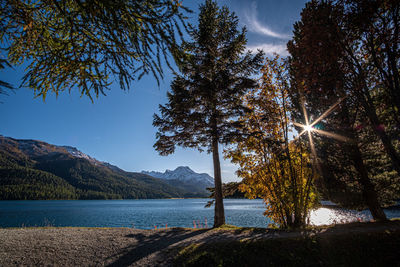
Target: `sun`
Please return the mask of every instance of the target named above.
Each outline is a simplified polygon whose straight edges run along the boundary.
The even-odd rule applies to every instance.
[[[313,147],[312,136],[312,132],[317,134],[324,135],[328,137],[336,139],[340,141],[346,141],[344,142],[350,141],[348,138],[337,134],[328,132],[315,128],[314,127],[314,126],[329,115],[346,97],[342,98],[341,98],[334,104],[329,108],[320,116],[315,120],[311,122],[309,121],[304,101],[302,98],[301,105],[303,110],[303,114],[305,119],[305,124],[294,122],[292,123],[296,126],[303,128],[304,129],[300,133],[296,138],[297,139],[304,134],[308,133],[308,135],[311,147]]]
[[[314,128],[314,126],[329,115],[346,97],[341,98],[320,116],[315,120],[311,122],[309,121],[303,97],[301,100],[301,105],[303,110],[303,114],[305,119],[305,124],[297,123],[298,122],[293,122],[294,125],[304,129],[300,133],[294,140],[298,140],[303,134],[308,134],[309,144],[311,149],[311,153],[319,173],[322,173],[321,167],[319,163],[318,163],[316,151],[312,136],[313,133],[326,136],[332,138],[342,141],[347,142],[351,141],[349,138],[333,133],[321,130],[317,128]]]
[[[309,132],[313,131],[314,128],[310,125],[304,125],[303,127],[305,131]]]

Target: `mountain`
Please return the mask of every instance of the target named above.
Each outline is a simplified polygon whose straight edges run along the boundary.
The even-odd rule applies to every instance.
[[[214,179],[209,175],[205,173],[197,173],[192,170],[186,166],[181,166],[172,171],[167,169],[165,172],[146,171],[142,171],[141,173],[149,175],[153,177],[162,179],[172,186],[185,190],[192,192],[196,192],[196,193],[209,195],[209,190],[208,192],[206,188],[210,187],[214,187]]]
[[[95,159],[70,146],[58,146],[35,140],[21,140],[0,136],[0,200],[13,199],[109,199],[165,198],[198,197],[199,195],[179,187],[172,186],[165,181],[142,173],[126,172],[115,166]]]

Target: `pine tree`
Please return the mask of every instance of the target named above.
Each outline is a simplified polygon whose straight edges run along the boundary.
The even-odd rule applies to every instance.
[[[160,154],[165,155],[172,154],[177,146],[196,148],[200,151],[206,149],[208,153],[212,152],[213,158],[215,186],[215,211],[214,228],[223,225],[225,221],[221,180],[221,172],[219,154],[219,144],[227,144],[240,135],[240,124],[236,119],[248,110],[242,103],[242,97],[249,89],[255,87],[256,83],[250,76],[260,69],[264,53],[258,52],[254,57],[250,52],[244,53],[246,42],[245,29],[238,30],[238,19],[234,13],[230,13],[227,7],[219,8],[215,1],[207,0],[200,8],[198,23],[198,28],[190,27],[189,33],[193,41],[184,43],[185,52],[189,54],[187,60],[182,66],[181,75],[176,75],[171,85],[171,90],[168,94],[168,104],[160,106],[161,115],[155,115],[153,125],[158,127],[157,140],[154,146]]]

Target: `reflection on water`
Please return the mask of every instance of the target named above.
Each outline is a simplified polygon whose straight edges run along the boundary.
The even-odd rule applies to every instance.
[[[371,221],[372,217],[369,212],[365,211],[361,211],[347,210],[336,208],[320,208],[315,210],[311,211],[310,216],[310,223],[313,225],[325,225],[342,223],[346,223],[360,221],[360,222]]]

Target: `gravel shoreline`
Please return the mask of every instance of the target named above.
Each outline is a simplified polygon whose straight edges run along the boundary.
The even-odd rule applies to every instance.
[[[238,240],[254,240],[275,238],[298,237],[304,235],[311,235],[338,234],[352,232],[371,232],[400,231],[400,221],[384,223],[360,223],[302,232],[288,232],[270,229],[203,229],[195,230],[179,228],[174,228],[155,230],[143,230],[127,228],[90,228],[70,227],[6,228],[0,229],[0,266],[172,266],[174,256],[180,248],[189,244]]]

